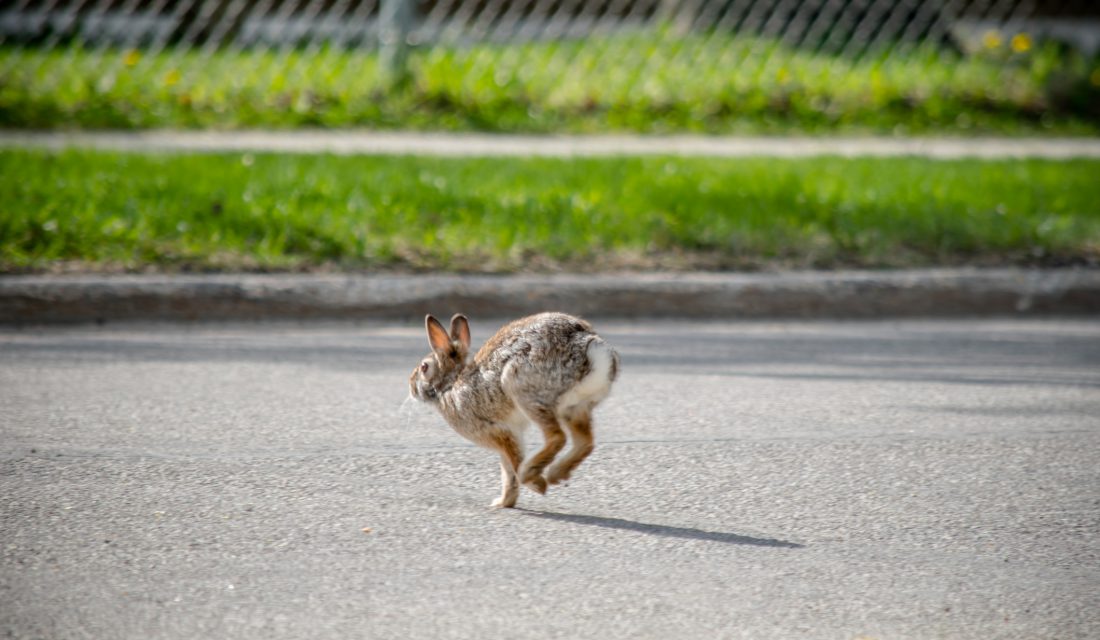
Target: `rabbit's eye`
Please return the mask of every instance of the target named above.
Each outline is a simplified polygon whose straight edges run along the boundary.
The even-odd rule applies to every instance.
[[[425,362],[421,364],[420,369],[421,372],[426,374],[427,373],[429,368],[429,363]]]

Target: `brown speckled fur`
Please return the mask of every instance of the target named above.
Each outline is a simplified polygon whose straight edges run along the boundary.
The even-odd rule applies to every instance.
[[[544,494],[548,486],[565,480],[593,449],[591,411],[607,394],[618,372],[618,356],[584,320],[560,313],[544,313],[513,321],[494,334],[470,361],[469,357],[470,333],[467,319],[461,315],[453,316],[449,332],[430,314],[424,321],[432,351],[410,375],[410,396],[434,405],[457,433],[477,444],[501,453],[502,493],[493,506],[514,507],[518,494],[518,478],[533,490]],[[523,431],[529,421],[538,424],[544,436],[544,446],[523,465]],[[573,448],[544,475],[543,471],[565,446],[567,440],[563,425],[573,440]]]

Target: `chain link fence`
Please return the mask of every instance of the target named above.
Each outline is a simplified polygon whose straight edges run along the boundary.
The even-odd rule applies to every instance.
[[[737,129],[737,122],[797,121],[813,129],[851,122],[881,129],[878,119],[895,112],[902,126],[966,126],[966,120],[1007,118],[1047,124],[1065,117],[1090,124],[1098,116],[1100,4],[1090,0],[1052,2],[1009,0],[257,0],[5,0],[0,9],[0,125],[19,126],[93,125],[97,126],[298,124],[507,129]]]

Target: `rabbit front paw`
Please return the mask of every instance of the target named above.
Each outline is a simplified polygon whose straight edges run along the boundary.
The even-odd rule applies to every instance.
[[[500,496],[492,502],[490,507],[495,508],[512,508],[515,506],[517,499],[517,495]]]

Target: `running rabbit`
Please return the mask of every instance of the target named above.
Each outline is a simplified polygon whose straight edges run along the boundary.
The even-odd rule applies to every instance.
[[[491,506],[514,507],[519,493],[519,481],[541,494],[551,485],[564,481],[594,449],[591,414],[594,407],[607,396],[618,372],[619,360],[616,351],[598,336],[588,322],[565,314],[548,312],[517,320],[503,327],[469,361],[470,330],[467,318],[459,313],[452,318],[449,332],[430,314],[425,319],[428,340],[432,350],[413,371],[409,381],[411,397],[434,405],[458,434],[481,446],[496,450],[501,455],[502,495]],[[538,425],[544,434],[545,445],[524,464],[523,432],[530,421]],[[544,473],[545,469],[566,444],[563,425],[574,441],[571,450]]]

